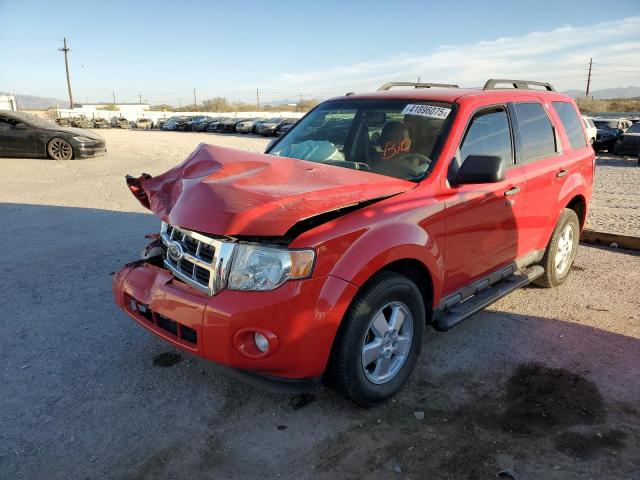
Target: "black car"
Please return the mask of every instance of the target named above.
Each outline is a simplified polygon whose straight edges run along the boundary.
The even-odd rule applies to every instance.
[[[218,132],[223,131],[224,126],[225,122],[232,120],[231,118],[227,117],[222,117],[214,121],[209,123],[206,129],[206,131],[211,132]]]
[[[182,131],[187,131],[188,127],[190,123],[191,122],[200,118],[202,118],[198,116],[196,117],[183,117],[178,120],[175,125],[175,130]]]
[[[595,151],[607,150],[611,153],[614,146],[621,137],[624,132],[631,126],[631,122],[625,119],[605,118],[594,118],[593,120],[597,130],[596,139],[592,146]]]
[[[215,117],[205,116],[202,120],[196,123],[192,126],[192,130],[195,131],[202,132],[207,131],[209,125],[212,123],[219,121],[219,118]]]
[[[618,155],[625,155],[636,156],[640,155],[640,123],[635,123],[624,132],[615,144],[613,148],[614,153]]]
[[[280,136],[287,132],[297,121],[298,119],[294,118],[290,118],[288,119],[283,120],[285,121],[280,122],[274,131],[275,136]]]
[[[74,158],[86,158],[106,153],[106,145],[104,140],[100,135],[84,129],[61,126],[55,123],[36,116],[19,112],[0,110],[0,157],[37,157],[50,158],[58,160],[68,160]]]

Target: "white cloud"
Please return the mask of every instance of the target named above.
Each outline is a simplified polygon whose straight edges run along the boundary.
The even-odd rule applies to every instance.
[[[318,95],[334,95],[350,91],[365,91],[370,90],[387,81],[413,81],[419,76],[424,81],[455,83],[465,86],[481,86],[487,78],[522,78],[552,82],[557,89],[585,88],[588,59],[593,56],[595,62],[592,89],[634,85],[640,85],[640,15],[615,21],[610,21],[582,27],[565,26],[545,32],[532,32],[522,36],[483,41],[474,44],[442,46],[425,55],[397,54],[388,58],[367,60],[349,65],[342,65],[320,71],[288,72],[274,79],[272,85],[290,91],[308,92]]]

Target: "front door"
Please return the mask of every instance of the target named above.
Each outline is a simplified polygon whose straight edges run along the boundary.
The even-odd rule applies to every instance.
[[[0,155],[5,156],[21,156],[35,153],[35,137],[33,128],[25,124],[21,127],[16,128],[16,125],[21,124],[18,120],[8,117],[0,116]]]
[[[508,264],[519,256],[519,223],[523,207],[525,180],[524,168],[514,165],[513,146],[509,117],[505,107],[501,106],[481,110],[474,115],[468,127],[450,171],[450,175],[455,174],[456,165],[461,163],[470,155],[493,155],[503,157],[507,166],[505,180],[497,183],[487,184],[473,184],[450,187],[450,196],[445,200],[446,210],[446,232],[444,294],[448,294],[497,269]]]

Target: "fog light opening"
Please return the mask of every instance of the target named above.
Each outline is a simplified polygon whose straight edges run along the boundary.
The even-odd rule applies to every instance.
[[[259,332],[255,332],[254,335],[254,342],[256,346],[260,352],[265,353],[267,352],[269,348],[269,344],[268,340],[264,335]]]

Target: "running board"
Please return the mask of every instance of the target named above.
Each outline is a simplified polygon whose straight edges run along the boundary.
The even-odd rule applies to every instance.
[[[515,290],[530,283],[537,278],[544,274],[544,268],[538,265],[535,265],[519,271],[505,278],[500,282],[486,288],[464,301],[439,312],[436,312],[433,324],[434,328],[439,331],[444,331],[448,330],[457,324]]]

